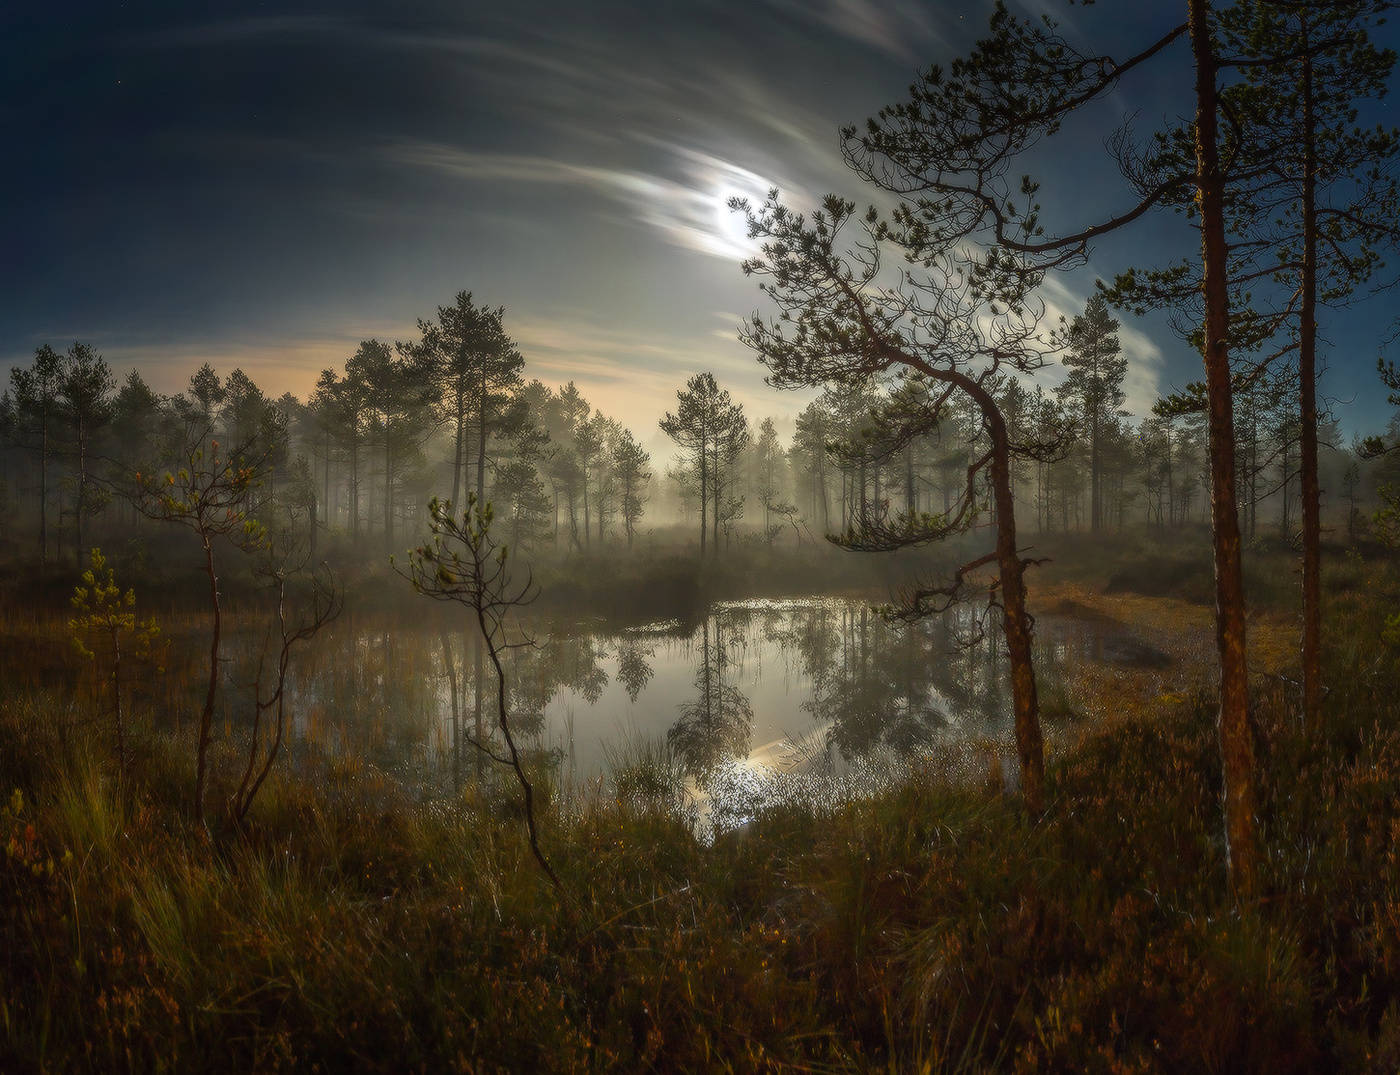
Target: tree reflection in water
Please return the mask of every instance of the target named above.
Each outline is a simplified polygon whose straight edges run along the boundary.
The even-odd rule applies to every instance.
[[[693,628],[670,621],[615,631],[581,630],[578,624],[538,622],[528,626],[538,645],[512,651],[506,659],[508,706],[535,746],[535,764],[566,763],[566,777],[582,783],[605,773],[607,744],[631,737],[668,746],[687,775],[699,783],[745,759],[786,769],[799,743],[821,744],[804,756],[879,768],[889,759],[923,754],[943,743],[1004,738],[1010,729],[1005,657],[995,631],[978,638],[975,609],[964,609],[908,627],[891,628],[861,599],[817,597],[718,604]],[[425,790],[453,788],[474,768],[474,699],[494,692],[494,681],[477,682],[472,637],[459,622],[428,620],[356,623],[347,618],[321,646],[292,690],[304,698],[301,738],[425,782]],[[1041,626],[1047,674],[1058,663],[1092,655],[1094,624],[1082,624],[1068,635],[1049,621]],[[493,731],[489,720],[483,730],[490,745]]]
[[[618,641],[616,653],[618,665],[616,678],[624,687],[631,702],[635,704],[639,696],[654,674],[654,670],[647,660],[655,655],[654,647],[647,646],[635,637],[624,637]]]
[[[825,732],[826,742],[848,761],[863,759],[885,750],[904,757],[927,749],[955,729],[962,734],[995,734],[1004,723],[1005,691],[1002,683],[1000,647],[978,636],[975,618],[969,611],[894,629],[863,603],[823,601],[796,607],[778,638],[779,645],[799,653],[810,696],[801,706]]]
[[[667,734],[668,743],[681,763],[684,772],[701,785],[725,764],[745,757],[748,753],[754,716],[749,699],[724,677],[731,661],[718,616],[712,640],[710,615],[702,620],[700,661],[693,683],[698,696],[682,704],[679,717]]]

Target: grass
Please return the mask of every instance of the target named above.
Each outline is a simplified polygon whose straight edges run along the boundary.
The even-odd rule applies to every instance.
[[[546,815],[542,841],[566,887],[562,897],[534,869],[510,798],[494,783],[426,803],[371,765],[325,755],[277,771],[244,832],[188,825],[189,737],[148,725],[139,731],[132,786],[122,788],[80,704],[39,676],[0,697],[0,1070],[230,1070],[1153,1071],[1394,1071],[1400,1064],[1400,662],[1380,636],[1396,583],[1376,567],[1347,562],[1331,590],[1326,737],[1305,741],[1290,694],[1261,681],[1255,716],[1261,747],[1267,897],[1241,912],[1226,893],[1212,699],[1199,685],[1158,693],[1056,684],[1056,698],[1090,716],[1048,767],[1048,814],[1032,823],[1012,798],[932,763],[857,802],[772,804],[746,828],[703,841],[677,812],[672,761],[658,744],[634,743],[614,760],[615,781],[582,804]],[[1106,598],[1122,615],[1140,616],[1146,597]]]

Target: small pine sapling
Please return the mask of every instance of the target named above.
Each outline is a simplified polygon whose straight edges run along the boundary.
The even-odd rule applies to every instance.
[[[90,567],[84,571],[71,599],[75,614],[69,621],[70,638],[79,657],[94,663],[98,684],[105,684],[109,695],[119,773],[123,784],[128,780],[129,756],[127,746],[126,709],[123,703],[124,682],[123,677],[124,663],[134,660],[150,660],[160,630],[154,617],[139,621],[135,611],[136,597],[133,587],[122,591],[115,578],[115,572],[99,548],[93,547],[90,553]]]

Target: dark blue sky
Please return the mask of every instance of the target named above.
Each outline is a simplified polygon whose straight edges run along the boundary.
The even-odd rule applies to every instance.
[[[790,415],[801,400],[765,389],[762,369],[734,338],[735,323],[761,299],[738,269],[741,226],[722,208],[726,197],[777,185],[798,202],[829,190],[865,197],[840,164],[836,129],[902,97],[917,68],[959,54],[983,27],[991,4],[898,0],[668,0],[305,4],[152,2],[55,4],[16,0],[0,10],[0,132],[11,154],[0,174],[0,364],[26,360],[40,342],[91,341],[121,371],[137,365],[158,389],[175,391],[202,360],[225,372],[240,364],[270,391],[305,393],[322,367],[342,364],[363,337],[403,338],[460,288],[500,305],[534,375],[552,383],[574,378],[592,400],[649,439],[684,376],[708,367],[758,414]],[[1043,172],[1048,211],[1087,218],[1128,198],[1103,150],[1103,121],[1136,112],[1144,129],[1189,110],[1189,59],[1181,47],[1066,137]],[[1329,393],[1356,401],[1338,412],[1352,429],[1382,426],[1390,412],[1372,374],[1378,343],[1389,331],[1392,301],[1385,297],[1328,319]],[[1165,257],[1192,240],[1182,221],[1164,217],[1098,248],[1092,269],[1060,282],[1049,298],[1068,314],[1083,303],[1095,274]],[[1196,376],[1199,364],[1159,322],[1125,322],[1124,341],[1134,359],[1130,405]],[[1140,40],[1179,19],[1180,3],[1099,3],[1089,14],[1046,0],[1069,26],[1111,23],[1122,40]]]

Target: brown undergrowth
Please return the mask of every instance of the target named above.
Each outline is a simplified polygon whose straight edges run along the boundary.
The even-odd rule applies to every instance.
[[[1033,611],[1038,617],[1094,621],[1099,628],[1121,633],[1133,645],[1164,658],[1156,667],[1130,660],[1088,659],[1074,667],[1072,674],[1051,685],[1050,702],[1061,705],[1080,727],[1101,728],[1105,722],[1146,718],[1163,707],[1213,690],[1216,676],[1213,610],[1184,600],[1127,593],[1107,594],[1076,582],[1052,582],[1033,591]],[[1248,624],[1249,665],[1256,692],[1272,695],[1298,678],[1298,627],[1281,612],[1255,612]]]
[[[137,740],[132,787],[120,790],[100,743],[83,735],[61,695],[27,687],[0,698],[0,1070],[232,1070],[535,1071],[1395,1071],[1400,1060],[1400,662],[1383,635],[1396,584],[1378,569],[1370,585],[1333,591],[1325,736],[1306,740],[1289,690],[1257,691],[1266,898],[1241,910],[1226,895],[1212,701],[1204,679],[1179,682],[1185,661],[1152,672],[1155,695],[1110,709],[1124,689],[1110,676],[1089,700],[1102,708],[1049,763],[1047,816],[1027,820],[1015,798],[923,770],[862,801],[768,808],[747,829],[706,842],[668,811],[666,785],[646,775],[656,757],[620,758],[616,781],[579,812],[547,814],[542,835],[568,895],[569,910],[533,868],[510,798],[491,782],[444,801],[422,801],[375,767],[332,757],[276,774],[243,831],[202,832],[184,819],[189,770],[184,740],[149,727]],[[1125,597],[1093,606],[1163,645],[1201,629],[1192,612]],[[1257,631],[1259,668],[1292,647],[1284,620]],[[1087,603],[1094,596],[1068,590],[1051,598]]]

